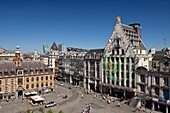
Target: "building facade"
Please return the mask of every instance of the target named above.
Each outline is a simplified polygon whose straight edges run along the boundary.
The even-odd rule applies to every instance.
[[[19,97],[23,97],[25,92],[34,90],[35,91],[40,94],[45,93],[51,91],[53,91],[54,87],[54,80],[52,72],[48,68],[46,65],[39,61],[25,61],[21,59],[20,55],[19,46],[17,46],[15,54],[15,57],[13,61],[0,61],[0,101],[5,100],[7,100]]]
[[[88,51],[90,52],[87,52],[84,58],[84,85],[83,85],[85,89],[90,90],[92,90],[96,92],[100,92],[99,86],[100,87],[101,80],[100,76],[102,72],[102,67],[103,63],[101,61],[102,56],[103,58],[104,49],[92,49],[90,50]]]
[[[170,105],[169,101],[170,99],[170,49],[168,48],[166,48],[161,51],[156,51],[154,55],[153,56],[152,63],[152,67],[150,71],[148,73],[148,77],[149,81],[147,87],[148,85],[148,93],[151,98],[148,103],[151,103],[149,107],[157,111],[160,111],[165,113],[169,113],[170,111]]]

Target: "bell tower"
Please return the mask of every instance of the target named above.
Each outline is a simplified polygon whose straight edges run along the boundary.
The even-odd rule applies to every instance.
[[[16,46],[15,56],[14,63],[16,66],[17,67],[21,66],[22,60],[20,56],[20,54],[19,45]]]

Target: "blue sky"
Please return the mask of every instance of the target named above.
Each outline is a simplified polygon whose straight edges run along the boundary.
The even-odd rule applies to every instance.
[[[167,0],[10,0],[0,0],[0,45],[7,49],[14,49],[18,43],[22,52],[29,51],[34,51],[35,48],[42,53],[42,45],[47,43],[50,47],[54,41],[58,44],[64,43],[68,47],[75,47],[88,49],[95,48],[104,48],[114,28],[115,24],[115,19],[117,16],[121,16],[122,23],[127,24],[131,24],[135,21],[141,23],[142,27],[142,38],[147,50],[154,47],[159,50],[164,47],[164,38],[166,38],[166,44],[169,48],[170,44],[170,2]]]

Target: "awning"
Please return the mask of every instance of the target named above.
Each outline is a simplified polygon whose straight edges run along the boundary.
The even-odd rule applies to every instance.
[[[42,96],[36,95],[34,96],[29,97],[34,101],[44,101],[44,98],[40,97]]]

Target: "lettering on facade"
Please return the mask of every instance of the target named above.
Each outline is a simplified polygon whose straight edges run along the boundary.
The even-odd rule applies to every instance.
[[[105,60],[107,59],[106,55],[105,54],[103,63],[105,70],[106,68],[106,75],[109,76],[110,79],[115,82],[120,82],[126,79],[128,79],[128,78],[127,74],[124,78],[115,77],[117,76],[112,75],[112,73],[116,73],[119,72],[119,66],[121,66],[121,63],[119,62],[113,62]],[[134,70],[135,69],[134,62],[133,65],[132,70]],[[132,84],[134,81],[135,80],[132,80]],[[129,70],[126,71],[129,73]]]

